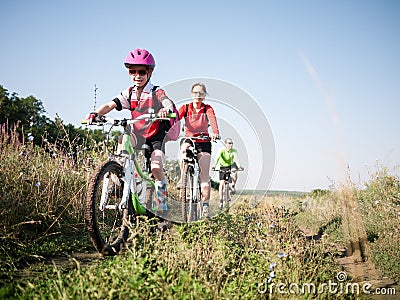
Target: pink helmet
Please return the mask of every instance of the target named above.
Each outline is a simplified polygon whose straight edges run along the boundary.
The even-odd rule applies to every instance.
[[[148,51],[144,49],[134,49],[133,51],[129,52],[127,56],[124,61],[125,67],[129,68],[130,66],[137,65],[143,65],[149,67],[150,69],[154,69],[155,65],[155,61],[151,53]]]

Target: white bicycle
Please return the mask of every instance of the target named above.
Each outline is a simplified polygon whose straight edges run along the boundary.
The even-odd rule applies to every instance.
[[[143,119],[152,122],[159,120],[168,120],[176,115],[171,113],[167,118],[158,118],[155,113],[143,115],[135,119],[123,119],[119,120],[104,116],[98,116],[93,120],[92,125],[108,125],[123,127],[122,144],[122,150],[118,153],[111,154],[109,158],[98,166],[91,177],[87,192],[86,200],[85,219],[90,238],[95,248],[105,255],[116,255],[128,239],[130,225],[135,223],[137,216],[144,215],[157,218],[161,220],[166,218],[166,211],[156,212],[157,206],[153,201],[154,189],[154,181],[151,177],[150,162],[150,153],[145,153],[144,163],[140,164],[140,150],[136,150],[131,141],[131,125]]]
[[[205,135],[201,135],[194,137],[184,137],[185,142],[190,144],[189,148],[186,151],[186,156],[183,160],[182,165],[181,178],[180,195],[182,218],[183,222],[188,223],[200,220],[202,217],[203,202],[199,174],[199,168],[197,158],[198,153],[195,147],[195,141],[211,141],[210,137]]]

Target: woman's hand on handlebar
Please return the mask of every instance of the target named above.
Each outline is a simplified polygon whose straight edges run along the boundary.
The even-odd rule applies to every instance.
[[[215,142],[216,140],[220,139],[220,136],[217,134],[213,133],[209,135],[211,136],[210,137],[211,141]]]

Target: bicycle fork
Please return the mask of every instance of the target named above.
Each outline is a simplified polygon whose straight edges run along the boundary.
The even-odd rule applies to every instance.
[[[124,168],[125,172],[123,175],[122,179],[124,183],[124,187],[121,201],[119,205],[119,209],[122,210],[127,208],[127,200],[128,202],[130,192],[132,191],[134,196],[136,193],[136,187],[133,183],[134,175],[134,166],[132,157],[129,157],[131,158],[127,160],[126,159]]]
[[[118,210],[123,210],[127,208],[127,204],[129,199],[130,193],[132,194],[132,200],[134,211],[139,214],[145,214],[146,210],[141,204],[138,196],[136,184],[134,176],[134,160],[132,156],[130,159],[126,159],[124,163],[124,169],[125,171],[121,179],[124,185],[121,201],[118,206]],[[117,209],[117,205],[107,204],[110,183],[120,185],[120,178],[114,178],[114,174],[110,173],[105,176],[103,182],[101,198],[100,205],[99,207],[100,211],[104,211],[104,209]]]
[[[111,173],[104,175],[102,190],[101,199],[100,203],[99,208],[100,211],[104,211],[104,209],[114,209],[116,208],[115,205],[106,205],[106,204],[108,197],[108,189],[110,181],[111,180],[115,180],[114,178],[110,178],[114,175]]]

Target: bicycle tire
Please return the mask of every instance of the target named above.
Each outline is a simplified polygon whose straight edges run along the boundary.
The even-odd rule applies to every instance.
[[[196,200],[196,194],[193,194],[193,178],[190,178],[192,183],[191,185],[192,187],[191,195],[190,200],[188,204],[188,220],[189,222],[193,222],[198,220],[197,211],[198,204]]]
[[[195,202],[192,201],[189,205],[189,222],[194,222],[198,220],[199,219],[197,214],[198,204],[199,203]]]
[[[180,199],[181,205],[181,213],[182,221],[187,224],[187,197],[188,187],[187,189],[188,181],[188,164],[187,162],[183,162],[182,172],[181,179]]]
[[[228,210],[230,205],[230,191],[229,182],[225,182],[224,185],[225,192],[224,190],[225,198],[226,206],[226,210]]]
[[[126,208],[120,211],[119,206],[123,191],[123,183],[122,179],[123,173],[123,168],[118,162],[110,160],[103,163],[98,167],[91,178],[88,189],[86,198],[85,215],[86,226],[92,243],[98,252],[103,252],[105,247],[112,249],[115,253],[119,253],[120,248],[127,240],[129,233],[129,229],[124,222],[124,218],[128,219],[129,216],[132,215],[132,202],[130,197]],[[101,212],[100,205],[104,179],[109,179],[107,191],[107,196],[105,208]]]

